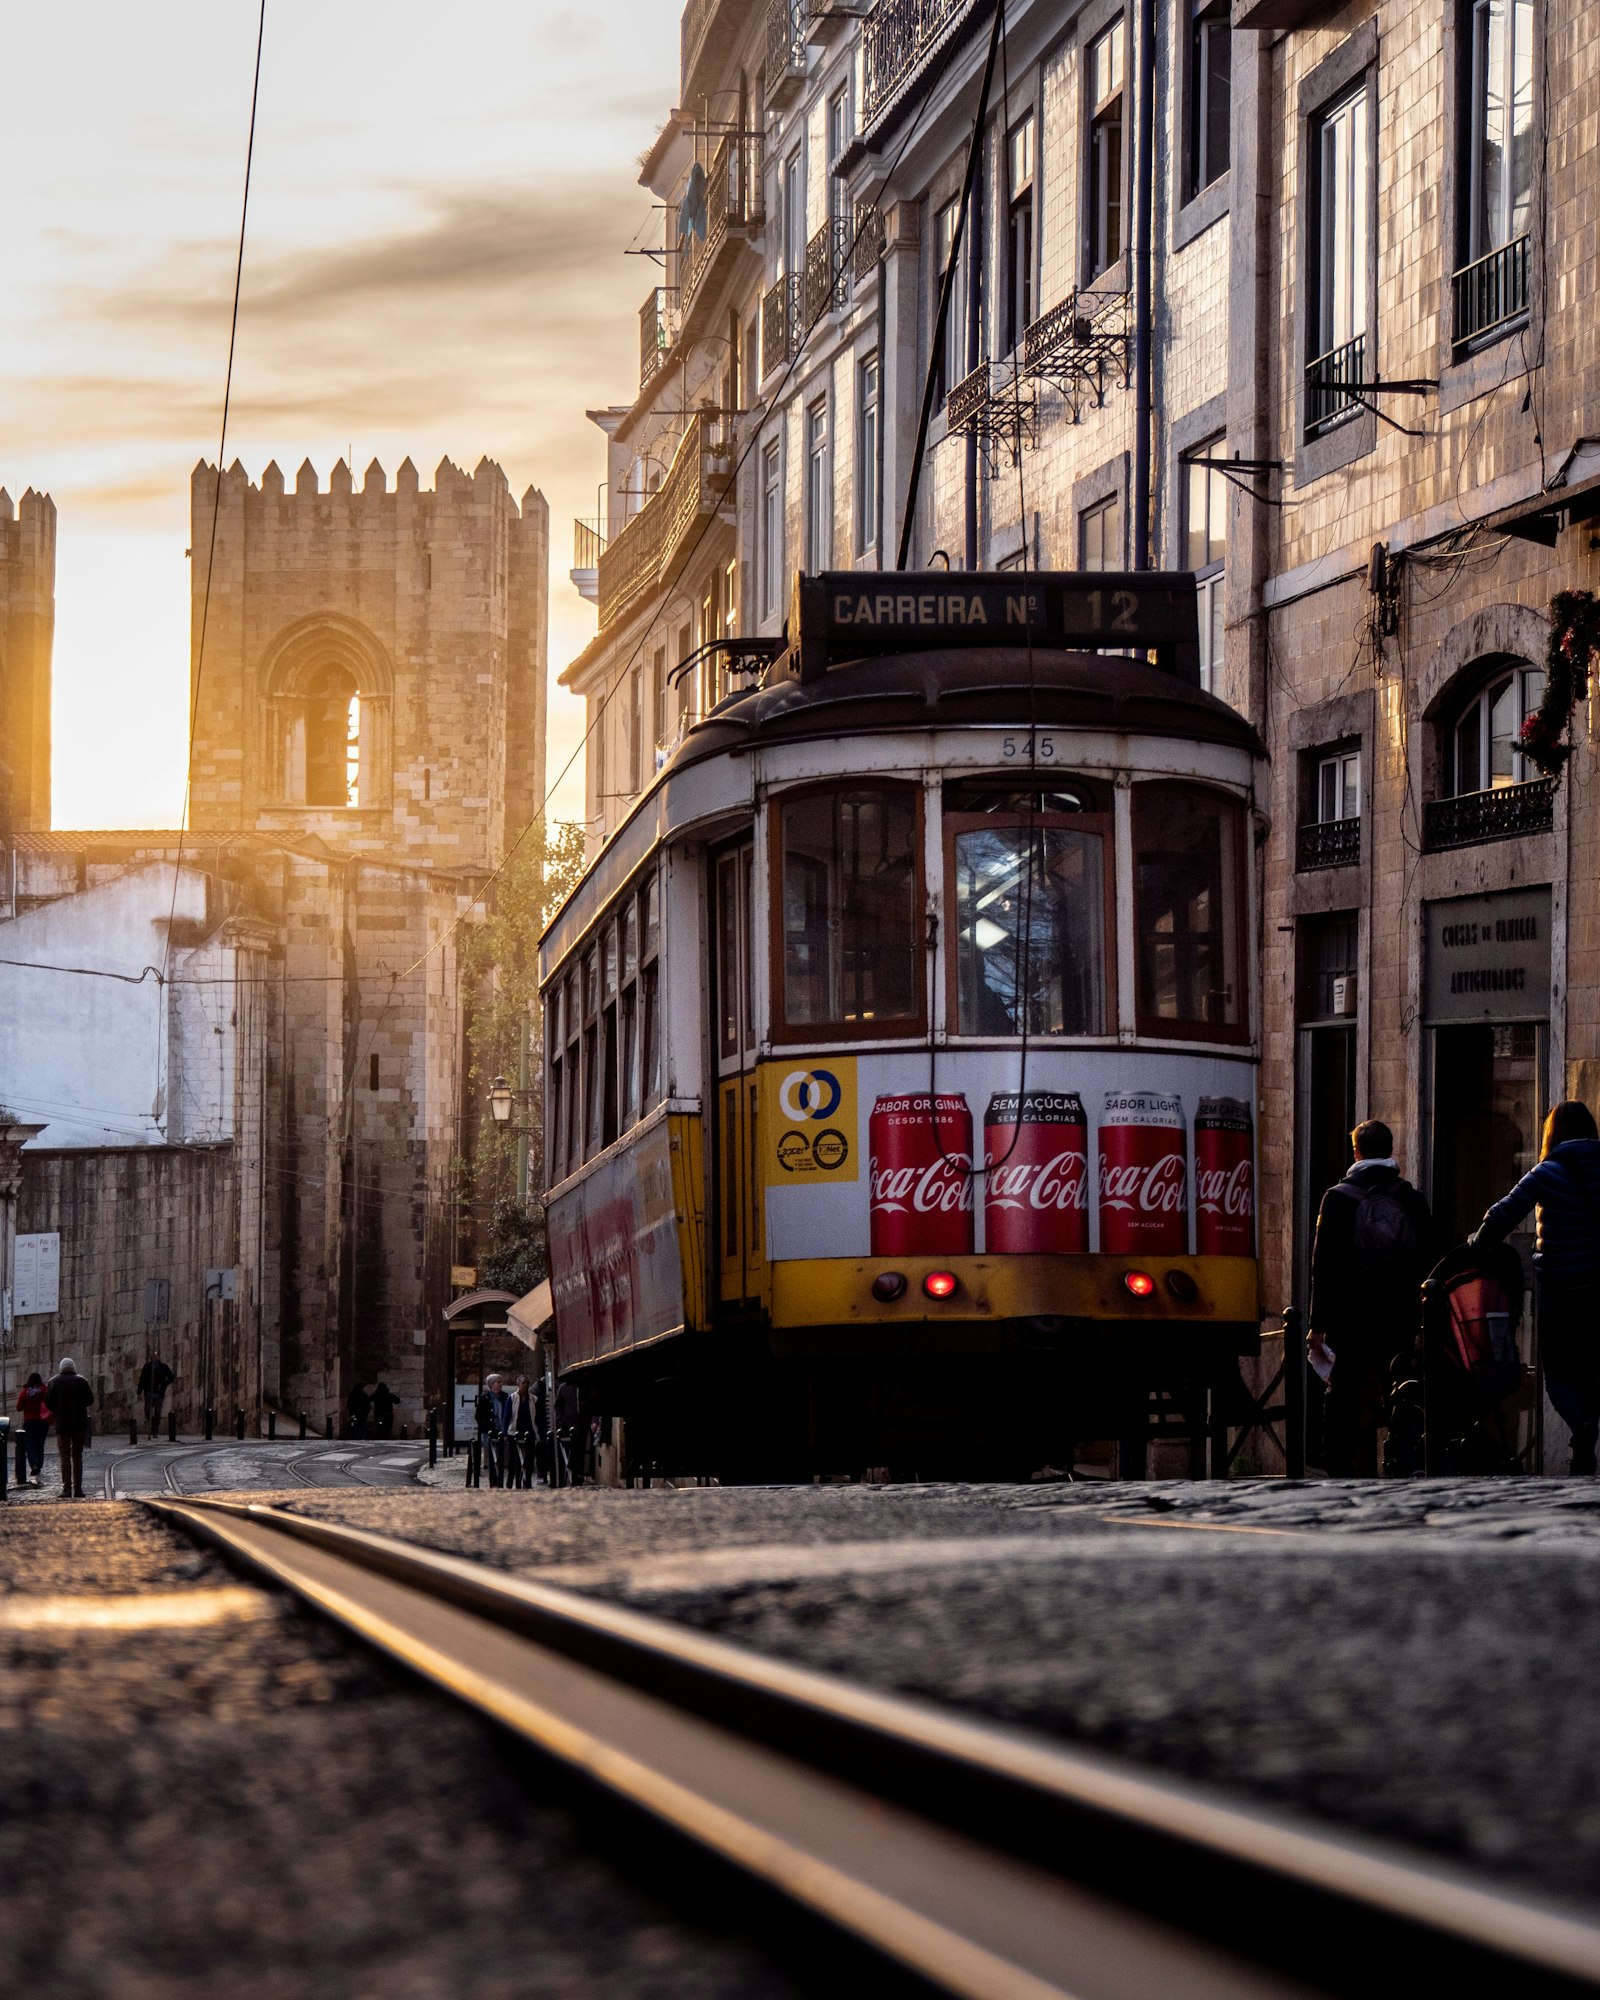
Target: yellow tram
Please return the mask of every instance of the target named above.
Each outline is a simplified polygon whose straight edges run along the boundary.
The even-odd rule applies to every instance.
[[[1068,1464],[1084,1439],[1118,1439],[1127,1470],[1161,1411],[1196,1442],[1260,1334],[1254,1195],[1259,1006],[1254,942],[1264,752],[1248,723],[1200,687],[1194,583],[1186,575],[847,573],[798,578],[785,642],[726,642],[699,661],[727,690],[678,746],[543,936],[547,1209],[558,1373],[582,1383],[590,1408],[624,1418],[630,1459],[738,1479],[885,1468],[923,1476],[1009,1474]]]

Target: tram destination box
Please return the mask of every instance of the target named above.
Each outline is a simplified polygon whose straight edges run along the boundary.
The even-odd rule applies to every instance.
[[[1160,668],[1194,685],[1200,684],[1196,586],[1191,574],[1160,572],[830,572],[796,576],[789,625],[790,648],[781,671],[802,682],[815,681],[837,664],[895,652],[1032,645],[1049,649],[1149,653]]]

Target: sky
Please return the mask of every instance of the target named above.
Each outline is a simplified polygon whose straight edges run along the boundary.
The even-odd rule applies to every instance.
[[[658,228],[636,168],[676,96],[679,8],[669,0],[610,0],[605,8],[550,0],[268,0],[227,454],[256,478],[273,457],[289,478],[308,455],[323,481],[340,456],[394,470],[409,453],[427,487],[442,455],[470,470],[484,453],[503,464],[514,493],[541,487],[552,511],[550,781],[581,740],[581,705],[554,690],[554,677],[595,631],[595,615],[568,582],[573,518],[594,516],[605,443],[583,411],[629,398],[637,379],[637,311],[654,267],[623,252]],[[257,0],[59,0],[6,12],[6,115],[0,122],[0,486],[49,491],[58,508],[54,817],[57,827],[175,825],[183,805],[187,736],[189,472],[217,455],[257,22]],[[577,767],[551,801],[558,815],[582,812]]]

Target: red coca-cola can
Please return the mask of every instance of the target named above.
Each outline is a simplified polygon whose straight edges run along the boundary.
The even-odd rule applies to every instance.
[[[1115,1254],[1180,1255],[1188,1251],[1187,1174],[1184,1116],[1179,1097],[1152,1091],[1108,1092],[1099,1131],[1099,1207],[1101,1252]]]
[[[1201,1098],[1194,1122],[1194,1178],[1197,1250],[1199,1254],[1251,1256],[1255,1250],[1253,1150],[1253,1121],[1249,1103],[1232,1097]]]
[[[1087,1120],[1079,1094],[1041,1090],[993,1095],[984,1118],[985,1248],[989,1254],[1044,1252],[1079,1255],[1089,1249]]]
[[[965,1094],[914,1094],[877,1097],[869,1125],[870,1238],[873,1257],[948,1256],[972,1253],[974,1246],[974,1178],[971,1167],[973,1125]]]

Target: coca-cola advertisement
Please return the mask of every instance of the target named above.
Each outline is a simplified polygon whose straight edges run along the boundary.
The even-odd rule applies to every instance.
[[[1253,1154],[1253,1122],[1249,1103],[1233,1097],[1205,1097],[1200,1099],[1194,1122],[1194,1177],[1197,1249],[1200,1255],[1253,1256],[1255,1249]]]
[[[973,1120],[964,1094],[922,1093],[877,1096],[869,1122],[870,1247],[873,1257],[955,1256],[972,1252],[974,1245],[974,1177],[972,1171]]]
[[[1099,1200],[1100,1250],[1106,1254],[1183,1255],[1188,1249],[1188,1182],[1184,1116],[1180,1097],[1155,1091],[1108,1091],[1099,1130]]]
[[[1079,1254],[1089,1251],[1089,1180],[1087,1120],[1079,1093],[1029,1089],[1025,1094],[997,1093],[991,1097],[984,1121],[984,1221],[986,1250],[992,1254],[1036,1252]]]

